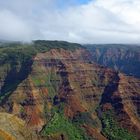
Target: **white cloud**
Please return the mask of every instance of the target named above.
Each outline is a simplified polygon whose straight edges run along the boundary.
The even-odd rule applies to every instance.
[[[6,10],[0,10],[0,18],[2,22],[0,24],[0,38],[22,40],[39,39],[64,40],[83,43],[140,43],[140,0],[93,0],[87,4],[81,5],[70,6],[66,8],[64,7],[60,9],[56,4],[56,0],[37,1],[37,0],[24,0],[24,7],[21,0],[13,0],[12,6],[10,1],[9,1],[8,5],[6,2],[0,3]]]
[[[31,40],[31,36],[33,35],[31,29],[26,23],[26,22],[21,19],[9,11],[5,10],[1,11],[0,12],[0,37],[1,39],[16,40]]]

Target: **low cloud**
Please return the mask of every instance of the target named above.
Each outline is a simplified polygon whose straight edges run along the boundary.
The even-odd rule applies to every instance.
[[[0,38],[8,40],[8,39],[13,40],[23,40],[28,41],[34,39],[62,40],[83,43],[140,43],[140,4],[139,0],[94,0],[84,4],[73,3],[72,1],[64,2],[64,4],[60,6],[60,1],[54,0],[39,1],[35,0],[25,0],[23,7],[22,5],[23,1],[19,0],[7,0],[7,2],[0,2],[0,20],[1,18],[0,27]],[[66,4],[69,2],[69,6]]]
[[[32,32],[33,33],[30,27],[31,26],[25,23],[27,22],[23,20],[18,17],[11,12],[6,10],[2,11],[0,13],[0,20],[1,18],[0,27],[0,37],[1,39],[10,40],[31,40],[32,34],[33,36]]]

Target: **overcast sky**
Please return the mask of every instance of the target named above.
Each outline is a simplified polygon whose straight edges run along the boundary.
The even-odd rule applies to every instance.
[[[140,0],[0,0],[0,39],[7,40],[15,40],[28,41],[37,39],[56,40],[64,40],[73,42],[84,43],[140,43]]]

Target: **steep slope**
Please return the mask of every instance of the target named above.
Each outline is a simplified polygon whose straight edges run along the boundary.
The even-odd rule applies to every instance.
[[[99,140],[113,139],[122,140],[134,140],[140,138],[140,109],[139,111],[140,105],[140,80],[120,73],[96,64],[90,62],[87,51],[83,49],[78,48],[74,50],[70,50],[62,47],[58,49],[51,49],[48,51],[39,52],[34,55],[32,60],[32,64],[25,67],[25,69],[30,69],[30,72],[17,85],[15,89],[11,91],[8,97],[1,102],[1,106],[0,108],[1,112],[6,112],[15,115],[25,121],[26,127],[36,133],[38,139],[57,140],[92,140],[96,139]],[[7,74],[4,69],[2,74],[3,80],[2,84],[5,84],[5,78]]]
[[[138,45],[121,45],[110,44],[106,45],[87,45],[85,46],[89,51],[92,57],[91,56],[91,60],[105,66],[109,67],[127,74],[127,75],[131,75],[140,78],[140,46]]]
[[[33,65],[33,60],[32,58],[38,53],[48,51],[53,48],[61,48],[70,50],[74,50],[81,47],[81,45],[74,43],[70,43],[62,41],[50,41],[39,40],[35,41],[31,44],[25,44],[18,42],[8,43],[4,43],[0,44],[0,96],[0,104],[9,96],[11,92],[15,90],[18,85],[19,84],[24,80],[27,78],[31,71],[32,63]]]
[[[140,122],[139,117],[140,119],[139,113],[140,101],[139,97],[140,95],[140,91],[139,87],[140,81],[137,79],[131,77],[125,76],[122,74],[118,74],[120,75],[116,75],[115,79],[114,79],[112,84],[112,82],[105,88],[100,105],[101,104],[102,115],[101,120],[102,118],[102,123],[107,127],[111,127],[109,131],[112,131],[113,128],[114,130],[113,134],[111,135],[109,132],[105,135],[108,135],[109,137],[113,137],[111,136],[116,135],[116,137],[111,138],[117,139],[117,137],[121,133],[117,130],[119,129],[115,130],[113,127],[112,123],[113,124],[117,122],[122,128],[126,128],[126,130],[131,130],[129,131],[136,134],[139,139],[140,137],[140,130],[139,125],[140,127]],[[133,138],[128,138],[126,137],[128,136],[124,135],[124,139],[131,139]],[[111,120],[108,120],[108,117],[111,116]],[[109,121],[110,124],[106,124],[106,121]],[[106,126],[106,125],[110,125],[111,126]],[[105,119],[104,117],[103,115],[105,115]],[[114,131],[118,131],[119,132],[116,132]]]
[[[5,113],[0,113],[0,139],[3,140],[18,140],[16,139],[21,140],[36,140],[37,138],[36,136],[35,138],[35,134],[34,136],[31,131],[27,128],[24,121],[16,117],[16,116]]]

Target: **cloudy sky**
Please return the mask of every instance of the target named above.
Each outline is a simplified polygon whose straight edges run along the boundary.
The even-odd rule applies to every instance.
[[[0,0],[0,39],[5,40],[17,40],[28,41],[36,39],[57,40],[64,40],[73,42],[84,43],[140,43],[140,0]]]

